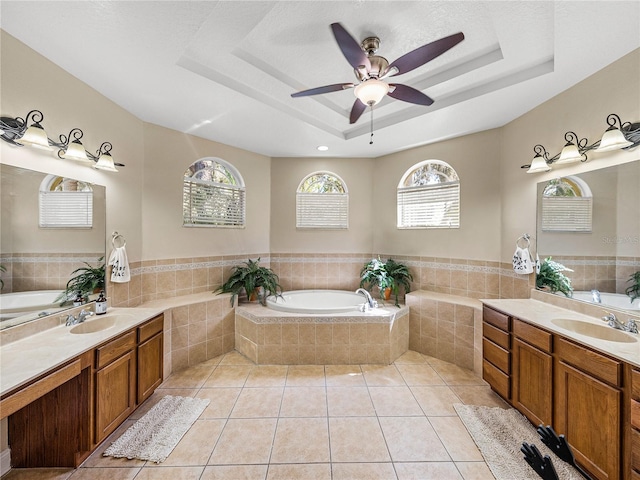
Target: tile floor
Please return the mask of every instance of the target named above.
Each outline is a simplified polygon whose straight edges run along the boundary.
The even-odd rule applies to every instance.
[[[490,480],[494,479],[452,405],[458,403],[507,407],[480,378],[452,364],[410,351],[391,365],[352,365],[256,366],[235,351],[171,375],[149,399],[78,469],[36,469],[14,470],[1,480],[45,479],[50,480],[220,480],[224,479],[269,480],[285,479],[308,480],[407,480],[411,479],[464,480]],[[163,396],[168,394],[210,398],[211,403],[162,464],[102,456],[102,451]]]

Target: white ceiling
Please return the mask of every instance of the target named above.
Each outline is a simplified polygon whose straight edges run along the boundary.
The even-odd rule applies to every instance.
[[[144,121],[271,156],[376,157],[408,148],[504,125],[640,46],[640,2],[590,1],[326,1],[9,1],[0,1],[0,27]],[[329,25],[339,21],[358,42],[372,34],[382,40],[378,54],[391,61],[424,44],[462,30],[466,40],[433,61],[392,81],[417,87],[436,101],[431,107],[418,106],[387,98],[374,109],[375,133],[373,146],[369,144],[370,115],[368,111],[352,126],[347,117],[355,98],[352,90],[294,99],[290,93],[327,84],[355,82],[353,71],[336,44]],[[317,152],[317,145],[329,145],[329,152]]]

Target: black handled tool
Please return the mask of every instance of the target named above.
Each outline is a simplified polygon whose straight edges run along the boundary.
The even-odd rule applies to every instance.
[[[547,454],[543,457],[538,448],[533,444],[528,444],[527,442],[523,442],[521,449],[521,451],[524,455],[525,460],[543,480],[559,480],[558,476],[552,463],[551,459]]]
[[[587,480],[593,480],[575,461],[575,459],[570,447],[563,434],[558,435],[552,427],[548,425],[548,426],[539,425],[537,431],[540,436],[542,442],[562,460],[571,465]]]

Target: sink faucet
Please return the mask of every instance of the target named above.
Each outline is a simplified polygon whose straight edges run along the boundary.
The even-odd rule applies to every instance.
[[[601,301],[601,297],[600,293],[597,289],[593,289],[592,291],[591,289],[592,301],[595,303],[602,303]]]
[[[87,319],[86,318],[94,315],[94,312],[84,309],[82,309],[79,313],[77,317],[74,317],[73,314],[69,314],[67,317],[65,325],[70,326],[78,324],[83,322]]]
[[[626,324],[622,322],[617,319],[614,313],[606,313],[608,314],[601,319],[607,322],[610,327],[621,330],[626,332],[638,334],[638,328],[636,323],[634,319],[629,318]]]
[[[373,300],[373,299],[368,291],[362,288],[360,288],[355,291],[356,294],[360,294],[360,293],[364,294],[366,298],[366,302],[362,305],[361,310],[362,311],[367,311],[371,309],[379,307],[377,301]]]

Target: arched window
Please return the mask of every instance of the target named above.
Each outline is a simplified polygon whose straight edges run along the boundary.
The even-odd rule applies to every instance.
[[[304,178],[299,185],[296,196],[296,228],[343,229],[348,229],[348,193],[346,185],[342,179],[332,172],[319,171],[311,174]]]
[[[39,226],[45,228],[92,228],[93,212],[93,187],[88,183],[73,179],[51,175],[47,175],[41,183],[39,191]]]
[[[459,228],[460,204],[460,184],[458,175],[450,165],[440,160],[427,160],[415,165],[405,172],[397,188],[397,227],[401,229],[432,228]]]
[[[587,232],[592,232],[592,193],[586,182],[578,177],[571,176],[550,180],[544,188],[542,195],[542,231]]]
[[[243,179],[237,170],[229,163],[221,159],[211,157],[201,159],[191,164],[184,174],[183,181],[183,226],[234,227],[245,227],[245,187]]]

